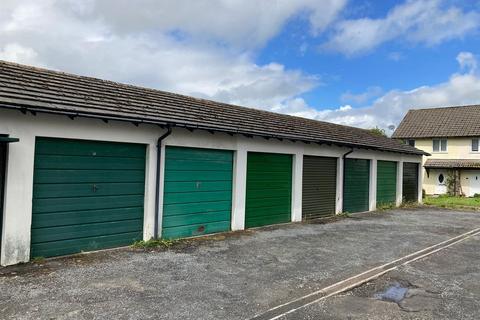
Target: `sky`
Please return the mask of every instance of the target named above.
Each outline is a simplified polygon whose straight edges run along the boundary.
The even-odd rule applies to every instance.
[[[391,133],[393,126],[397,126],[408,109],[480,103],[480,0],[369,0],[102,0],[0,0],[0,59],[72,73],[154,88],[208,99],[364,128],[381,127]]]

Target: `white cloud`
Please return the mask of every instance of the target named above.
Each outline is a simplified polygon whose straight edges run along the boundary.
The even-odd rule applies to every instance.
[[[279,108],[282,112],[309,117],[315,119],[328,121],[346,125],[368,128],[376,127],[387,128],[392,124],[397,125],[409,109],[416,108],[423,108],[443,106],[478,104],[480,101],[480,73],[472,71],[477,64],[474,54],[463,52],[457,56],[460,66],[469,66],[463,73],[455,73],[445,82],[430,86],[424,86],[407,91],[395,90],[390,91],[375,100],[369,107],[361,108],[354,108],[342,106],[336,109],[317,110],[307,105],[304,101],[301,104],[298,100],[292,109],[291,103],[286,103],[283,108]]]
[[[331,0],[320,2],[313,0],[285,1],[279,0],[273,4],[269,0],[250,2],[235,0],[174,0],[159,1],[149,0],[130,1],[124,0],[88,0],[84,1],[68,0],[2,0],[0,7],[0,58],[7,60],[123,82],[224,101],[265,108],[270,108],[310,90],[321,82],[317,76],[286,68],[282,65],[274,62],[258,65],[253,61],[257,50],[280,31],[283,25],[293,16],[300,16],[309,21],[313,32],[320,32],[328,25],[345,4],[347,0]]]
[[[372,98],[380,96],[383,92],[382,88],[378,86],[371,86],[373,87],[368,87],[366,91],[362,93],[356,94],[349,92],[349,91],[343,94],[342,94],[340,98],[343,103],[348,103],[363,104],[367,102]]]
[[[365,18],[340,21],[336,26],[332,36],[322,47],[327,50],[340,52],[349,56],[367,52],[386,42],[401,39],[416,43],[420,43],[430,46],[455,38],[461,38],[479,28],[480,24],[480,13],[475,11],[465,11],[453,5],[449,6],[445,0],[409,0],[404,3],[395,7],[383,18],[375,19]]]
[[[150,0],[137,0],[133,5],[131,0],[103,0],[101,1],[93,1],[95,7],[91,10],[82,10],[83,15],[102,19],[112,26],[116,32],[125,33],[148,30],[153,32],[157,30],[173,32],[177,31],[184,32],[197,38],[211,38],[242,47],[261,46],[277,34],[288,19],[296,15],[303,14],[310,23],[314,33],[320,32],[335,19],[340,10],[346,5],[347,0],[300,0],[290,1],[286,0],[272,1],[267,0],[255,1],[233,0],[166,0],[162,1]]]
[[[472,73],[476,72],[478,65],[475,55],[470,52],[462,52],[458,54],[457,59],[458,62],[462,70],[467,70],[471,73]]]
[[[15,61],[23,61],[26,63],[33,65],[39,65],[37,59],[37,54],[32,48],[24,47],[16,43],[9,43],[3,47],[0,51],[0,60]]]

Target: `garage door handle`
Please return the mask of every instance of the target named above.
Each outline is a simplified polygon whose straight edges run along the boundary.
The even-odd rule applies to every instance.
[[[98,186],[95,184],[93,184],[92,188],[93,192],[96,192],[98,190]]]

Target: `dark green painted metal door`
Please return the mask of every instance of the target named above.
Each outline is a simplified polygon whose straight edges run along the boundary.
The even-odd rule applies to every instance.
[[[162,237],[169,239],[194,236],[230,230],[231,222],[232,194],[233,151],[192,148],[174,147],[166,147],[165,162],[164,202],[163,211]]]
[[[396,201],[396,195],[397,173],[397,162],[389,161],[377,161],[377,206],[388,205],[394,204]]]
[[[119,246],[129,245],[134,241],[142,238],[144,209],[145,173],[145,161],[146,149],[145,145],[75,140],[37,138],[35,156],[31,245],[31,257],[48,257]]]
[[[335,214],[336,204],[336,191],[337,169],[337,158],[310,156],[304,156],[303,161],[303,173],[302,196],[302,211],[303,219],[306,220],[330,216]]]
[[[343,211],[351,213],[369,211],[369,198],[370,164],[370,160],[362,159],[345,159],[345,169],[343,201]]]
[[[292,155],[248,152],[247,173],[246,201],[245,224],[246,228],[283,223],[291,221],[291,203],[292,181]]]
[[[407,202],[418,202],[418,164],[414,163],[404,162],[403,171],[403,200]]]

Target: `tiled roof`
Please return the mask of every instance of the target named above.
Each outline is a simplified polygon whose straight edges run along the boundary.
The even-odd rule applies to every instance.
[[[472,105],[468,106],[462,106],[426,109],[410,110],[406,115],[394,133],[392,138],[422,138],[445,137],[463,137],[480,136],[480,105]]]
[[[319,121],[210,101],[167,92],[139,87],[88,77],[74,75],[0,61],[0,107],[20,109],[22,111],[45,112],[72,116],[93,117],[108,120],[117,120],[173,126],[238,134],[321,143],[413,154],[424,154],[424,152],[388,138],[373,135],[366,130]]]
[[[473,159],[428,159],[424,165],[425,168],[476,168],[480,168],[480,158],[479,160]]]

